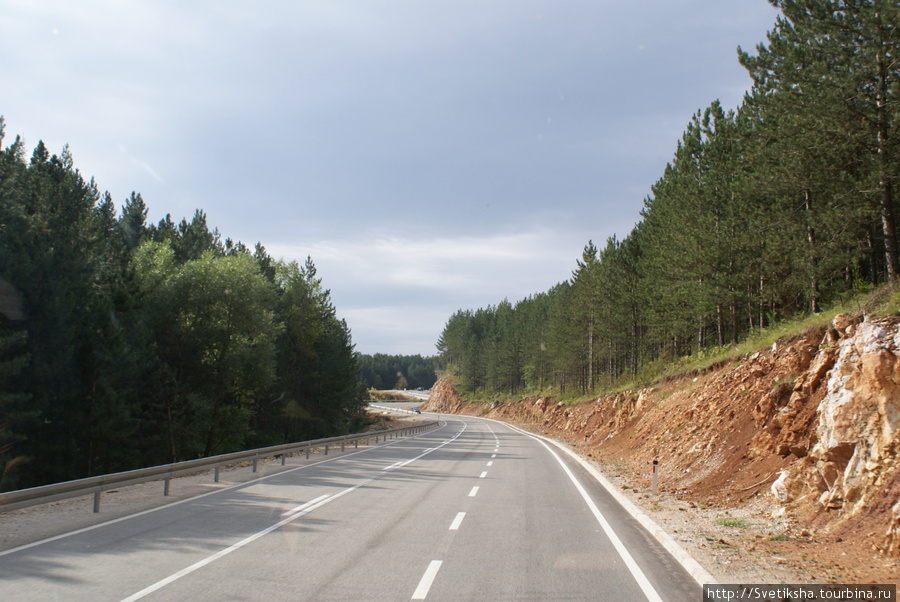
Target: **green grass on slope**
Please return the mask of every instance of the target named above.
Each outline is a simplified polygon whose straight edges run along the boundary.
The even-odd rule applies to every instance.
[[[659,361],[647,364],[636,379],[630,379],[610,391],[638,388],[651,385],[663,378],[682,374],[702,371],[712,366],[736,361],[741,357],[772,346],[776,342],[798,336],[808,329],[827,327],[838,314],[846,313],[857,316],[866,314],[879,317],[896,317],[900,312],[900,293],[894,285],[884,285],[873,290],[856,294],[818,313],[799,316],[756,331],[738,344],[706,349],[698,354],[683,357],[673,362],[664,363]]]
[[[778,341],[795,337],[812,328],[825,328],[838,314],[847,313],[858,316],[865,314],[878,317],[897,317],[900,313],[900,289],[896,286],[888,284],[871,290],[857,293],[818,313],[799,316],[756,331],[738,344],[705,349],[699,353],[679,358],[674,361],[661,359],[646,363],[641,366],[636,377],[624,376],[610,383],[602,373],[592,396],[576,393],[560,394],[556,391],[505,393],[491,392],[479,392],[463,395],[467,400],[484,403],[502,403],[516,401],[528,395],[543,395],[570,404],[625,390],[634,391],[651,385],[665,378],[703,371],[713,366],[737,361],[742,357],[771,346]],[[457,386],[456,379],[451,377],[451,382]]]

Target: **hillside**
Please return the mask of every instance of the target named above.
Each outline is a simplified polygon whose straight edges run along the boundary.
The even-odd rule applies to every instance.
[[[545,397],[531,397],[514,403],[489,405],[461,399],[446,379],[438,381],[424,410],[481,415],[511,422],[567,441],[612,473],[620,474],[637,499],[646,500],[650,516],[667,501],[680,503],[679,510],[718,508],[721,516],[758,516],[771,526],[766,534],[740,528],[754,524],[753,520],[719,518],[716,523],[734,526],[728,541],[706,537],[714,547],[729,553],[709,555],[705,563],[720,562],[720,566],[706,566],[714,575],[728,577],[730,559],[760,562],[777,554],[776,563],[790,565],[799,578],[810,581],[853,582],[897,582],[900,571],[900,476],[897,457],[900,415],[900,329],[896,320],[860,320],[839,314],[829,328],[812,330],[699,374],[686,374],[660,382],[651,388],[603,396],[592,401],[566,405]],[[661,497],[650,500],[650,464],[659,460]]]

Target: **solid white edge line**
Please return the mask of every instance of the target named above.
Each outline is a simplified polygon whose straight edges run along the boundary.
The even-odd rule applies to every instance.
[[[662,602],[662,599],[633,558],[626,547],[621,541],[611,526],[599,510],[587,492],[558,454],[550,448],[548,444],[541,440],[538,440],[557,461],[570,479],[611,542],[645,595],[650,602]]]
[[[104,527],[197,500],[261,482],[273,478],[327,463],[331,463],[343,460],[353,456],[365,453],[375,448],[368,448],[344,454],[328,459],[324,459],[259,477],[204,493],[171,502],[141,511],[91,525],[61,534],[0,551],[0,557],[8,555]],[[409,438],[378,446],[382,448],[395,445],[412,438],[420,437],[422,435],[414,435]],[[431,433],[447,427],[445,423]]]
[[[450,525],[449,530],[458,530],[466,514],[465,512],[459,512],[454,519]]]
[[[299,513],[313,505],[330,496],[326,495],[323,495],[309,502],[302,504],[291,510],[283,514],[283,517],[288,518],[294,518],[294,515]]]
[[[123,599],[122,602],[134,602],[160,589],[182,577],[193,572],[238,549],[256,540],[282,526],[335,499],[350,490],[346,490],[332,496],[324,495],[298,507],[290,516],[234,544],[147,587]]]
[[[383,470],[373,476],[330,496],[324,495],[294,509],[288,517],[248,537],[153,584],[121,600],[121,602],[134,602],[162,588],[180,578],[191,573],[279,528],[284,525],[357,489],[381,477],[387,471]],[[402,464],[405,465],[422,457],[456,440],[465,429],[465,425],[456,435],[431,449]]]
[[[432,560],[425,572],[412,596],[411,600],[425,600],[436,576],[443,562],[439,560]]]
[[[656,539],[679,563],[701,587],[707,584],[716,584],[720,582],[709,572],[654,521],[617,490],[609,480],[593,466],[576,453],[562,443],[547,437],[531,433],[509,424],[500,422],[510,428],[533,438],[546,441],[552,444],[568,455],[582,466],[595,480],[599,482],[616,501]]]

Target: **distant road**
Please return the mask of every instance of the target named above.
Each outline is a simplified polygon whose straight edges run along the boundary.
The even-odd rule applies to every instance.
[[[682,568],[583,471],[545,443],[506,426],[469,417],[444,417],[447,425],[429,433],[354,452],[47,541],[0,553],[0,590],[3,600],[356,600],[700,600],[701,590]]]
[[[387,390],[386,393],[394,394],[400,396],[405,396],[414,398],[423,401],[429,399],[430,391],[401,390]]]

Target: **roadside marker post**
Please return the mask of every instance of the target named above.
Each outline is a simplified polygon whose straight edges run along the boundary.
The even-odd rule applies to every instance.
[[[657,495],[658,464],[658,460],[654,459],[652,463],[652,475],[651,490],[653,496]]]

